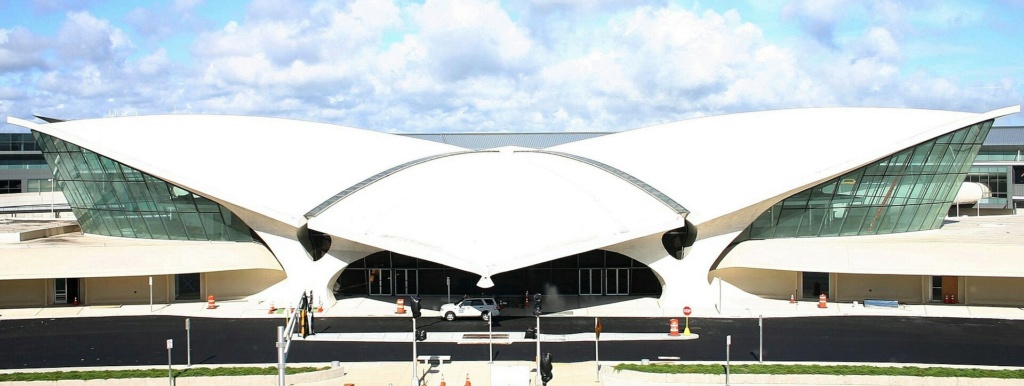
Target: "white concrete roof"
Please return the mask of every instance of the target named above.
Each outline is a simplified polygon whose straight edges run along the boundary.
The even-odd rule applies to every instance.
[[[499,151],[469,153],[441,158],[408,168],[364,188],[309,221],[309,228],[365,244],[455,267],[487,276],[681,227],[684,223],[684,217],[642,190],[608,172],[578,161],[555,155],[504,148]]]
[[[692,212],[687,218],[699,228],[701,224],[779,195],[797,191],[900,150],[968,125],[1019,111],[1019,105],[980,114],[944,111],[883,108],[815,108],[780,110],[726,115],[687,120],[597,137],[557,146],[550,149],[579,155],[612,165],[646,182],[674,199]],[[747,223],[739,223],[737,230],[742,229]]]
[[[305,213],[338,192],[382,170],[421,157],[466,149],[445,144],[330,124],[262,117],[204,115],[155,115],[79,120],[50,124],[36,124],[8,116],[8,122],[66,140],[214,200],[231,203],[297,227],[303,225]]]
[[[991,216],[948,218],[942,228],[935,230],[883,235],[753,240],[740,243],[720,262],[717,268],[741,267],[792,271],[876,274],[1024,277],[1024,264],[1019,263],[1024,237],[1024,216],[1006,216]]]
[[[177,241],[136,239],[93,235],[76,233],[50,237],[17,243],[0,243],[0,280],[31,279],[69,277],[83,278],[92,277],[118,277],[227,271],[249,269],[263,269],[282,270],[281,266],[266,248],[256,243]]]

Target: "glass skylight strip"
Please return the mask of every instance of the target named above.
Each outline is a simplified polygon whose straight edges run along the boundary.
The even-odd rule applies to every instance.
[[[380,180],[407,168],[430,161],[450,156],[469,153],[473,153],[473,151],[461,151],[430,156],[410,161],[393,167],[376,174],[357,183],[336,194],[305,214],[306,219],[310,219],[319,215],[338,202],[352,194]]]
[[[531,152],[542,153],[564,157],[596,167],[630,183],[648,194],[679,214],[685,215],[689,213],[687,209],[660,191],[641,180],[625,172],[611,166],[592,159],[571,154],[545,150],[536,150]]]

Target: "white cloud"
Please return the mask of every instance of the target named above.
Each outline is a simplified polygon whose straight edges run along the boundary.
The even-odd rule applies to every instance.
[[[142,75],[151,76],[160,74],[166,71],[170,63],[165,49],[161,48],[155,52],[142,58],[137,61],[136,66],[137,71]]]
[[[79,60],[90,62],[98,62],[115,60],[124,55],[132,46],[130,39],[122,30],[113,26],[106,20],[98,19],[89,13],[85,11],[81,12],[71,12],[67,14],[67,21],[61,26],[56,42],[59,55],[66,59]]]
[[[442,81],[453,82],[476,76],[525,71],[529,65],[527,56],[531,51],[532,43],[525,31],[514,23],[496,1],[442,0],[433,0],[425,3],[414,15],[423,49],[428,54],[424,57],[431,73]]]
[[[1,108],[18,116],[55,111],[72,118],[104,115],[113,109],[153,113],[180,111],[269,115],[326,121],[385,131],[546,131],[621,130],[704,115],[767,109],[833,105],[905,106],[979,111],[1021,100],[1020,77],[993,79],[994,88],[969,88],[957,79],[920,71],[908,74],[902,64],[922,46],[906,41],[930,28],[977,23],[976,19],[920,15],[927,6],[882,0],[866,3],[838,1],[797,1],[781,11],[807,33],[805,39],[772,41],[740,11],[719,12],[659,4],[648,5],[619,1],[565,2],[559,0],[509,4],[488,0],[432,0],[411,4],[380,0],[357,0],[350,2],[318,1],[303,6],[258,0],[232,22],[198,33],[188,62],[171,61],[168,49],[151,43],[179,33],[179,23],[166,30],[121,29],[110,21],[87,12],[70,12],[55,37],[43,37],[20,29],[0,30],[0,87],[21,90],[20,99],[5,101]],[[199,2],[186,0],[128,13],[139,24],[158,11],[189,18]],[[128,34],[138,32],[146,38],[134,44]],[[209,25],[193,20],[188,29]],[[869,15],[850,24],[851,15]]]
[[[43,49],[43,42],[25,29],[20,27],[12,30],[4,29],[0,28],[0,75],[7,73],[12,73],[45,67],[44,61],[40,54]]]

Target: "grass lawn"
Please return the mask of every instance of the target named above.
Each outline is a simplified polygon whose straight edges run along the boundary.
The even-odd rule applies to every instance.
[[[89,380],[140,378],[165,378],[169,375],[167,369],[147,369],[143,370],[99,370],[77,371],[31,372],[0,374],[0,382],[23,381]],[[232,376],[259,375],[277,375],[279,370],[275,367],[221,367],[217,368],[192,368],[172,371],[173,377]],[[288,367],[285,374],[294,374],[325,370],[326,367],[319,368],[311,367]]]

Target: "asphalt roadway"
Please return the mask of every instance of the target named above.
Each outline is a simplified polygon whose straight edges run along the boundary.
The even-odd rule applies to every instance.
[[[824,362],[877,362],[973,365],[1024,366],[1024,320],[906,317],[851,317],[764,318],[764,356],[767,361]],[[171,357],[175,365],[186,364],[186,344],[185,317],[157,316],[0,320],[0,368],[13,369],[109,366],[150,366],[167,364],[166,339],[175,339]],[[746,361],[758,359],[758,319],[691,319],[690,328],[700,339],[683,341],[600,341],[601,361],[635,361],[671,357],[695,361],[725,361],[726,335],[732,335],[731,359]],[[229,319],[192,317],[191,322],[191,360],[193,364],[228,364],[273,363],[277,361],[274,334],[285,319]],[[341,361],[345,362],[396,361],[411,360],[411,342],[326,342],[294,341],[289,356],[289,363]],[[436,318],[420,318],[418,326],[428,331],[427,341],[418,343],[418,354],[451,355],[453,360],[468,361],[488,360],[487,344],[465,344],[430,342],[429,332],[487,332],[487,323],[475,319],[446,322]],[[409,318],[360,318],[316,318],[316,332],[403,332],[412,329]],[[667,318],[602,318],[603,332],[668,333]],[[543,342],[542,351],[551,353],[557,362],[577,362],[594,360],[594,342]],[[541,320],[542,334],[570,334],[593,331],[594,318],[546,317]],[[495,346],[495,360],[534,360],[536,344],[532,341]],[[494,332],[522,332],[537,322],[533,317],[498,318],[493,325]]]

